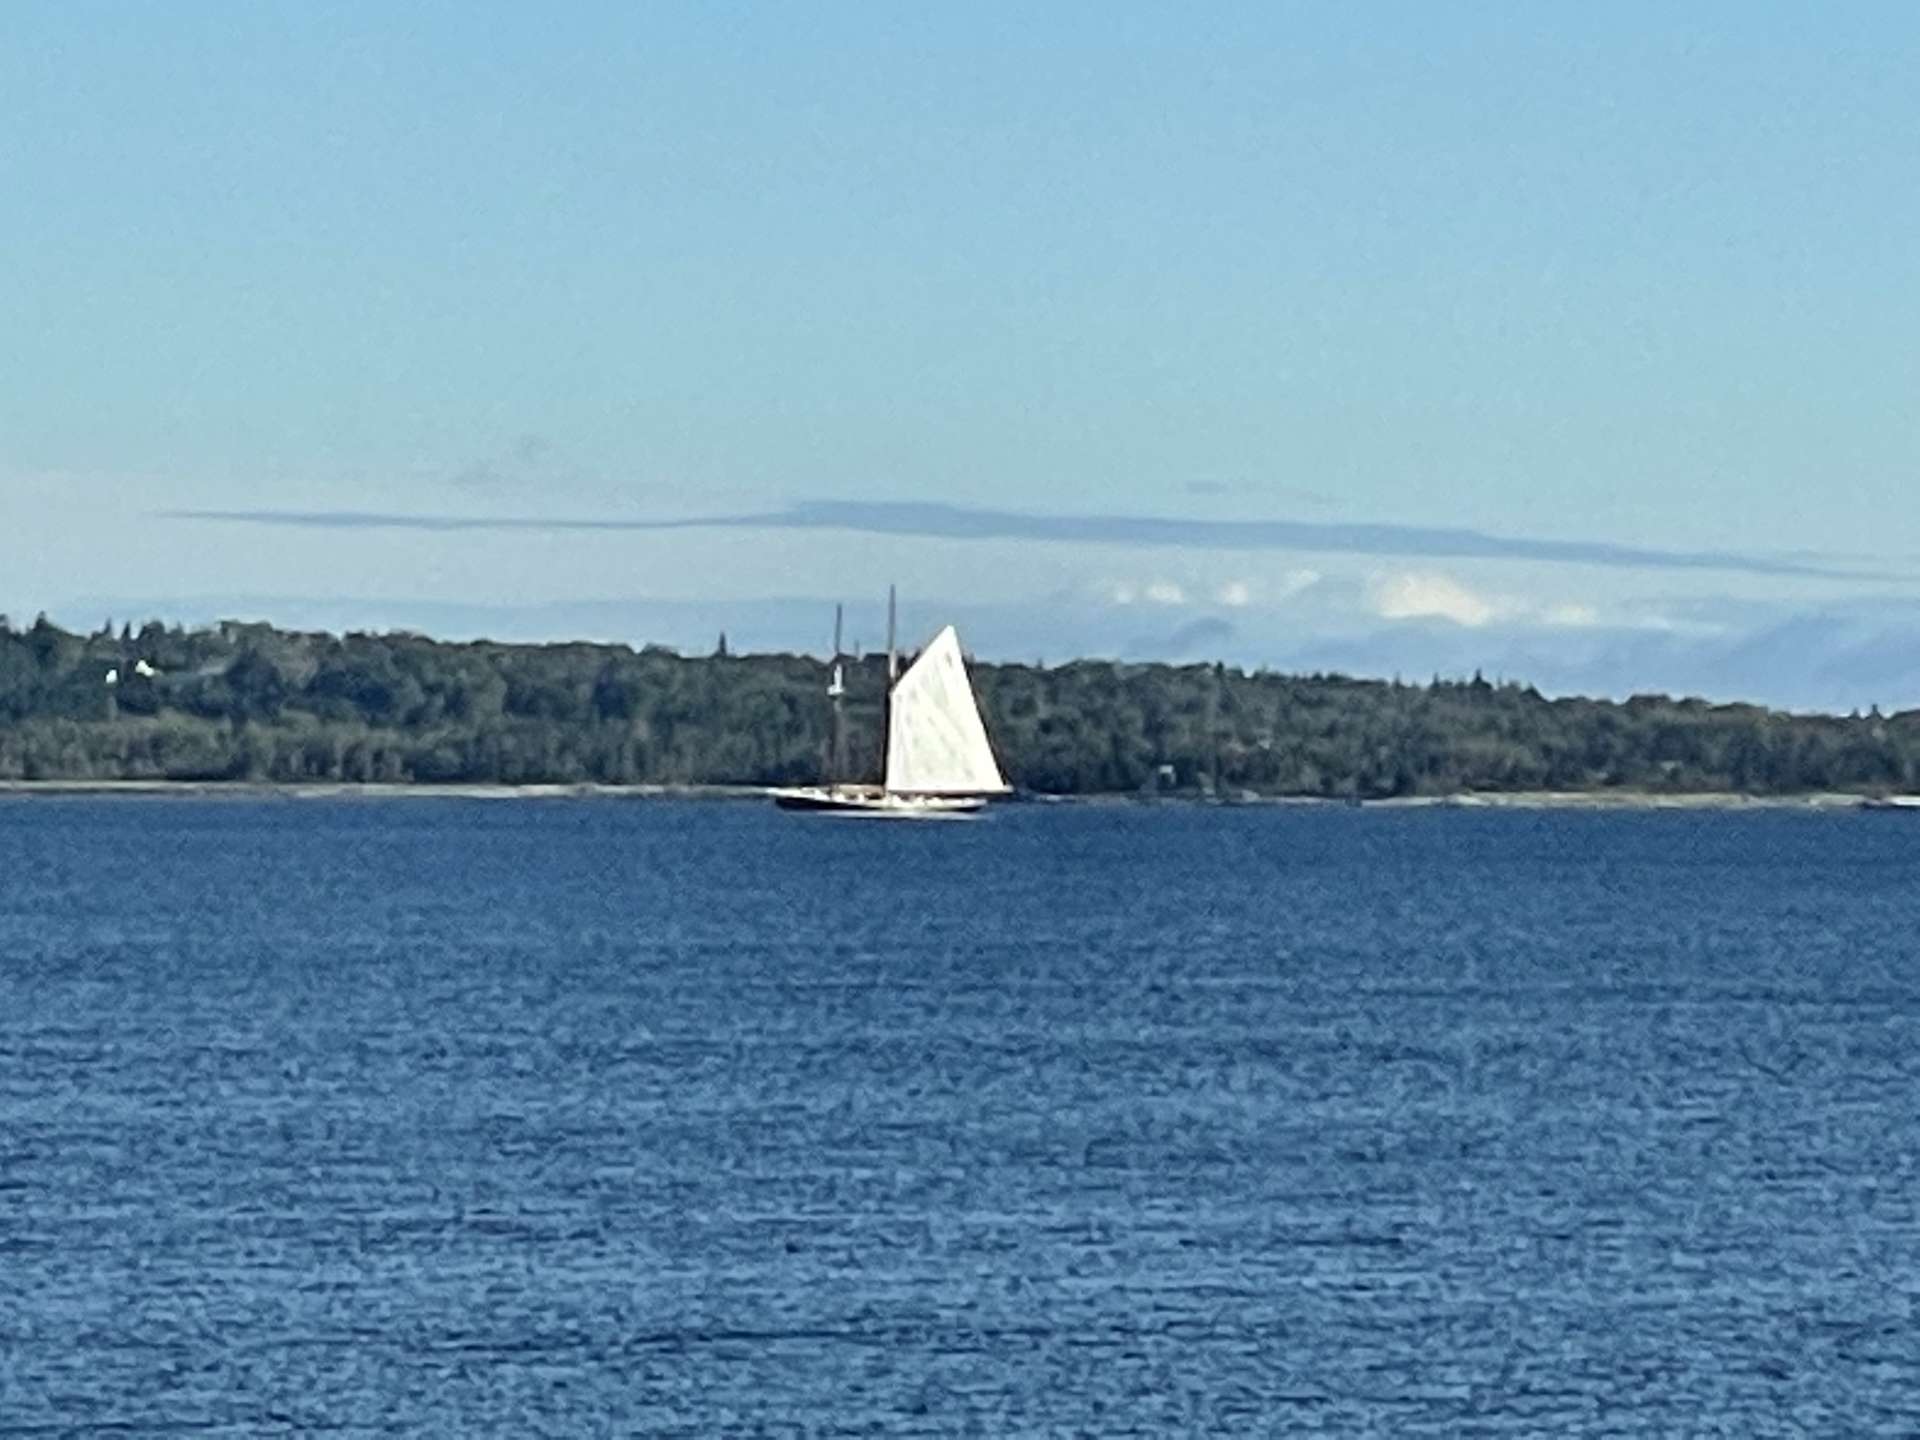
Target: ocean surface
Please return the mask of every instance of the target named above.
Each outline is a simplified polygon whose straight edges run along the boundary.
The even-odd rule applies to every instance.
[[[909,824],[799,817],[722,801],[0,800],[0,1434],[729,1435],[850,1434],[1917,1435],[1920,1410],[1920,819],[1894,814],[1500,812],[1012,805],[982,821]]]

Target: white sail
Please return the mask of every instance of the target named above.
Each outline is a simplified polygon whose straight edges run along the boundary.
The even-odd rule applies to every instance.
[[[994,758],[974,696],[955,630],[950,626],[940,631],[892,690],[886,758],[885,789],[894,794],[932,796],[981,795],[1007,792],[1008,787]]]

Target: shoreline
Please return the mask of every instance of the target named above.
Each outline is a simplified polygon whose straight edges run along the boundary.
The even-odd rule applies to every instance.
[[[525,785],[397,783],[128,780],[0,780],[0,797],[167,797],[281,799],[465,799],[506,800],[586,798],[755,799],[770,795],[771,787],[655,784],[622,786],[587,783],[558,783]]]
[[[1844,792],[1819,792],[1797,795],[1759,795],[1736,792],[1669,793],[1642,791],[1595,791],[1591,792],[1470,792],[1449,796],[1390,798],[1364,802],[1367,808],[1387,808],[1646,810],[1781,810],[1826,811],[1872,809],[1920,809],[1920,796],[1876,797]]]
[[[154,780],[0,780],[0,798],[120,798],[153,797],[316,800],[511,800],[590,799],[763,800],[776,788],[750,785],[456,784]],[[1785,810],[1818,811],[1920,809],[1920,794],[1879,797],[1843,792],[1820,792],[1797,795],[1756,795],[1737,792],[1667,793],[1631,790],[1594,791],[1463,792],[1449,795],[1393,797],[1360,801],[1359,808],[1402,810],[1449,809],[1530,810]],[[1079,794],[1026,796],[1016,804],[1221,806],[1226,807],[1353,807],[1353,802],[1322,797],[1243,795],[1220,799],[1191,795]]]

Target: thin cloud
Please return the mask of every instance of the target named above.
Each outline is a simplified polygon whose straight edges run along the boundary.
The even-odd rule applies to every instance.
[[[1220,585],[1215,592],[1214,599],[1217,604],[1231,608],[1245,608],[1253,602],[1253,587],[1245,580],[1230,580]]]
[[[1602,612],[1597,606],[1581,601],[1546,602],[1477,590],[1448,575],[1424,572],[1401,572],[1373,576],[1363,594],[1363,608],[1375,618],[1396,622],[1443,621],[1469,630],[1499,624],[1518,630],[1534,628],[1556,630],[1672,630],[1672,623],[1656,616]]]
[[[449,476],[448,483],[455,488],[477,494],[498,494],[508,492],[549,492],[558,487],[570,487],[580,478],[577,469],[566,461],[550,438],[536,433],[526,433],[516,437],[499,452],[473,460]]]
[[[1046,515],[929,503],[808,500],[777,510],[753,513],[657,519],[429,515],[350,511],[186,510],[163,512],[163,518],[306,528],[462,531],[641,532],[689,529],[838,530],[885,536],[1228,550],[1277,550],[1346,553],[1374,556],[1550,562],[1612,568],[1730,572],[1785,577],[1899,581],[1913,576],[1855,570],[1829,560],[1785,558],[1725,551],[1669,550],[1609,543],[1506,536],[1459,528],[1275,520],[1237,521],[1118,515]]]
[[[1323,492],[1291,486],[1250,482],[1234,482],[1210,478],[1198,478],[1186,482],[1184,488],[1187,494],[1202,498],[1241,496],[1284,501],[1316,507],[1330,507],[1337,503],[1336,498]]]
[[[1445,575],[1407,573],[1378,578],[1370,588],[1369,600],[1372,610],[1378,617],[1389,620],[1440,619],[1471,628],[1482,626],[1511,612],[1511,603],[1474,591]]]

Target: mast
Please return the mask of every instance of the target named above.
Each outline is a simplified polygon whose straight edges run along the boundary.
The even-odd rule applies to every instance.
[[[831,702],[831,721],[826,770],[828,784],[836,783],[843,772],[844,748],[844,716],[843,697],[845,692],[842,663],[843,657],[843,606],[836,603],[831,677],[827,692]]]
[[[896,642],[897,599],[895,586],[890,583],[888,601],[886,690],[883,702],[881,721],[880,768],[884,783],[887,765],[887,748],[892,716],[892,693],[897,679],[898,661]]]
[[[1220,778],[1221,745],[1220,740],[1219,705],[1223,680],[1223,668],[1217,661],[1210,669],[1210,682],[1207,694],[1207,742],[1209,749],[1209,797],[1216,800],[1221,799]]]

